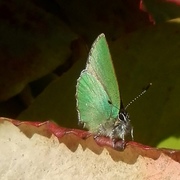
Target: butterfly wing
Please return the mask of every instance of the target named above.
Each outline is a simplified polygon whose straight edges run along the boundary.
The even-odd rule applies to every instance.
[[[86,69],[87,71],[98,79],[104,88],[109,97],[109,99],[113,105],[114,106],[115,106],[117,110],[116,112],[119,112],[120,106],[120,98],[119,89],[115,73],[113,65],[112,60],[108,46],[106,39],[104,34],[100,34],[93,44],[89,55]]]
[[[79,117],[79,121],[83,121],[88,129],[93,130],[98,127],[99,124],[103,124],[108,120],[117,118],[119,113],[120,105],[120,98],[118,85],[109,50],[104,34],[100,34],[93,44],[91,49],[89,55],[86,67],[82,72],[78,80],[76,88],[77,106]]]
[[[92,131],[93,132],[95,132],[100,124],[105,120],[109,118],[111,113],[111,106],[108,102],[108,96],[103,87],[101,83],[93,76],[86,71],[82,71],[80,78],[78,79],[77,90],[77,95],[76,93],[77,99],[77,103],[79,118],[80,121],[84,123],[85,127]]]

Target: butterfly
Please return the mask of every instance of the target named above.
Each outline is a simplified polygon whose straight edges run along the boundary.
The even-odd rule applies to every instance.
[[[85,69],[81,72],[80,76],[77,81],[76,90],[76,103],[78,114],[79,123],[82,123],[84,127],[88,129],[91,133],[95,134],[95,137],[101,136],[105,136],[110,138],[114,141],[120,140],[125,141],[125,136],[130,134],[133,140],[133,128],[130,122],[129,116],[124,107],[120,98],[119,88],[114,69],[108,45],[104,34],[100,34],[94,42],[90,50]]]

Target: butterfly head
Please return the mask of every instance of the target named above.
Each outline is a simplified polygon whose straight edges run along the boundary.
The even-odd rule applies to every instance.
[[[123,139],[121,140],[125,141],[125,137],[130,134],[133,141],[133,128],[130,122],[129,115],[124,109],[125,108],[122,108],[119,113],[119,117],[117,119],[114,124],[114,127],[112,133],[112,137],[110,138],[115,139]]]
[[[130,121],[129,115],[126,110],[130,105],[145,93],[149,88],[152,84],[153,83],[149,83],[147,87],[145,87],[141,93],[131,101],[130,101],[129,105],[128,103],[124,109],[124,107],[122,101],[121,102],[121,106],[120,106],[121,108],[119,113],[119,117],[115,120],[114,127],[112,131],[112,135],[111,138],[113,139],[120,138],[124,141],[125,140],[125,136],[130,134],[133,141],[134,137],[133,139],[133,128]]]
[[[133,141],[133,128],[130,122],[129,115],[125,109],[121,100],[121,109],[120,109],[118,117],[115,119],[114,120],[113,126],[110,134],[110,138],[114,140],[121,139],[124,141],[125,141],[125,136],[129,135],[130,133]],[[113,107],[113,103],[110,101],[108,101],[110,105],[111,104]]]

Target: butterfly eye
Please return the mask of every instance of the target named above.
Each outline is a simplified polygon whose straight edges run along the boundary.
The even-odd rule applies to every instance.
[[[119,119],[125,122],[127,122],[127,115],[124,113],[119,113]]]

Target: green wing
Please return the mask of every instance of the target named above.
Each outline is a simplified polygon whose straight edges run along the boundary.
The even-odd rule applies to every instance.
[[[116,108],[118,112],[120,108],[120,98],[119,89],[115,73],[113,65],[111,56],[109,50],[107,42],[104,34],[100,34],[93,44],[91,50],[89,54],[86,70],[100,81],[103,86],[109,97],[109,99]]]
[[[90,130],[93,131],[98,128],[99,125],[104,123],[108,120],[117,119],[120,107],[120,98],[118,86],[110,54],[109,50],[104,34],[101,34],[95,41],[92,46],[87,62],[86,69],[82,71],[79,79],[78,80],[76,88],[77,106],[79,117],[79,121],[84,122],[86,127]]]
[[[99,81],[94,77],[92,75],[85,71],[84,70],[81,74],[80,78],[78,79],[77,92],[77,105],[79,113],[79,120],[85,123],[85,127],[92,131],[96,131],[99,125],[104,121],[110,118],[111,111],[111,107],[112,105],[108,103],[109,98],[103,87]]]

